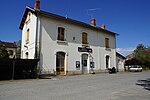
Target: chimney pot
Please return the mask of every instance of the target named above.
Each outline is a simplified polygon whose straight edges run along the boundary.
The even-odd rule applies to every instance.
[[[91,20],[91,25],[96,26],[96,21],[93,17]]]
[[[40,10],[40,1],[38,0],[36,0],[34,4],[34,9]]]
[[[101,28],[105,29],[105,25],[103,23],[101,27]]]

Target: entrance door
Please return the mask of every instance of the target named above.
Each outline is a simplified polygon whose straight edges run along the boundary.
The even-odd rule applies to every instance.
[[[65,53],[63,52],[57,52],[56,57],[56,69],[57,75],[64,75],[65,73],[64,63],[65,61]]]
[[[87,72],[87,64],[88,66],[87,62],[88,58],[88,54],[82,54],[82,74],[86,74]]]
[[[107,54],[106,59],[106,69],[110,68],[110,58]]]

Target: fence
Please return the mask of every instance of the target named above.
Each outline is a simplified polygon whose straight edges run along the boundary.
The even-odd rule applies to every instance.
[[[40,59],[0,59],[0,80],[4,80],[17,79],[27,79],[36,78],[37,76],[37,64],[39,60]]]

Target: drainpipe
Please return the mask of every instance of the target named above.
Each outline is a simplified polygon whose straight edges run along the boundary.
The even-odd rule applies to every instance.
[[[14,80],[15,70],[15,59],[13,59],[13,65],[12,76],[12,80]]]
[[[37,18],[36,23],[36,34],[35,47],[35,59],[40,59],[40,41],[39,36],[40,38],[40,33],[38,32],[40,32],[39,28],[40,30],[39,25],[39,10],[35,9],[36,14]],[[39,61],[37,65],[38,70],[38,74],[37,72],[38,76],[41,74],[40,61]]]
[[[40,55],[39,50],[39,40],[40,42],[39,38],[39,34],[40,36],[39,32],[39,28],[38,30],[39,26],[39,19],[40,5],[40,1],[38,0],[36,0],[34,4],[34,7],[37,18],[36,23],[36,34],[35,47],[35,59],[40,59],[40,57],[39,53]],[[37,44],[37,42],[38,42],[38,43]]]
[[[117,45],[116,47],[117,43],[117,36],[118,36],[120,35],[116,33],[115,36],[115,62],[116,66],[113,66],[117,68],[117,63],[116,58],[117,60],[116,55],[117,50],[116,49]]]
[[[39,13],[40,12],[36,11],[37,16],[36,25],[36,34],[35,47],[35,59],[39,59],[38,55],[39,56],[38,48],[39,49],[37,45],[38,39],[38,34],[39,36],[38,32],[39,34],[38,29],[39,24],[38,26],[39,23],[38,20],[39,20],[39,16],[38,18]]]

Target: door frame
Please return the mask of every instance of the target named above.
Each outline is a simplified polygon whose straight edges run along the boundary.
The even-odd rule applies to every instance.
[[[111,62],[111,57],[108,55],[106,55],[105,58],[105,67],[107,70],[107,63],[106,65],[107,59],[106,59],[108,56],[108,68],[112,68],[110,67],[111,65],[110,66]]]
[[[81,65],[81,70],[82,74],[84,74],[89,73],[89,68],[90,70],[89,66],[90,68],[89,58],[89,54],[87,53],[82,53],[80,57]],[[87,57],[87,72],[85,73],[83,71],[82,59],[82,55],[87,55],[88,59]]]
[[[64,66],[59,66],[60,71],[61,69],[65,69],[64,70],[62,73],[61,71],[57,72],[57,70],[56,70],[56,75],[66,75],[66,65],[67,67],[66,61],[67,63],[66,59],[66,57],[67,59],[66,54],[68,54],[62,51],[59,51],[57,52],[56,53],[55,61],[56,65],[56,69],[57,69],[57,58],[57,54],[60,53],[64,54],[64,60],[63,58],[64,62]]]

